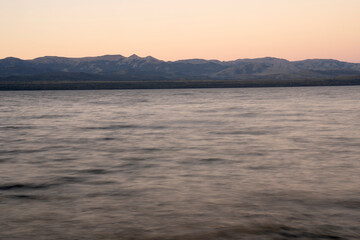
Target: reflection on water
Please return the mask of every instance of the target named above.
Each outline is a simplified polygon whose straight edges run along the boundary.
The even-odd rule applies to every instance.
[[[168,90],[0,92],[0,239],[177,239],[360,239],[360,173],[360,87],[315,87],[311,88],[206,89]]]

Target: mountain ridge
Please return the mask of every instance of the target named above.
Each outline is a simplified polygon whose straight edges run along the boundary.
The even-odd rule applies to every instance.
[[[360,76],[360,63],[353,63],[345,62],[333,59],[309,59],[298,61],[291,61],[284,59],[271,57],[257,58],[251,59],[247,58],[228,61],[197,59],[186,59],[174,61],[164,61],[151,56],[141,57],[134,54],[128,57],[121,55],[106,55],[95,57],[89,57],[73,58],[54,56],[46,56],[27,60],[11,57],[0,59],[0,78],[2,79],[16,76],[25,78],[31,76],[41,75],[55,73],[69,77],[69,73],[77,74],[82,73],[90,75],[95,75],[99,78],[103,77],[108,79],[149,80],[156,79],[177,80],[181,79],[192,80],[245,80],[268,79],[270,78],[278,80],[305,79],[319,79],[337,77],[356,76]]]

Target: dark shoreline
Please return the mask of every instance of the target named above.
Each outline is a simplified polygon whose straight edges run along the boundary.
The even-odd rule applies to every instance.
[[[288,80],[290,81],[281,80],[177,80],[171,81],[167,80],[159,81],[81,81],[77,80],[67,81],[15,81],[0,81],[0,91],[27,90],[95,90],[118,89],[166,89],[189,88],[244,88],[267,87],[295,87],[318,86],[343,86],[360,85],[360,77],[354,78],[334,79]]]

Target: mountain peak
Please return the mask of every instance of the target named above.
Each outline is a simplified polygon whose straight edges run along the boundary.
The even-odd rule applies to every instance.
[[[235,62],[239,61],[246,62],[244,61],[249,62],[289,62],[288,60],[280,58],[270,57],[264,57],[262,58],[251,58],[239,59],[235,60]]]
[[[47,64],[62,63],[67,62],[70,58],[61,57],[55,56],[45,56],[43,57],[36,58],[30,61],[33,61],[31,62],[38,63],[43,63]]]
[[[147,63],[156,63],[163,62],[163,61],[158,59],[151,56],[148,56],[144,58]]]
[[[127,58],[132,59],[139,59],[142,57],[137,56],[139,55],[134,54],[130,56]]]
[[[113,61],[117,61],[122,59],[125,58],[124,56],[120,55],[102,55],[104,56],[95,57],[91,57],[85,58],[83,59],[94,60],[100,60]]]
[[[344,63],[344,62],[334,59],[320,59],[314,58],[316,59],[308,59],[300,61],[294,61],[297,62],[307,62],[311,63],[324,62],[339,63]]]
[[[147,56],[147,57],[144,58],[146,59],[155,60],[159,60],[151,56]]]
[[[7,63],[14,62],[20,62],[24,60],[18,58],[12,57],[7,57],[1,60],[0,61],[9,62]]]

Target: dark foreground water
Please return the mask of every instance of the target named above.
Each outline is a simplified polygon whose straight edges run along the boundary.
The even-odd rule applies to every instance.
[[[42,240],[51,239],[197,240],[230,239],[360,239],[360,87],[314,87],[308,88],[208,89],[169,90],[0,92],[0,239]]]

